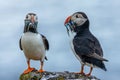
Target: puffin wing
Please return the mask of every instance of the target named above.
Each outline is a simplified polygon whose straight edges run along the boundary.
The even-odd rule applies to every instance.
[[[45,36],[41,34],[44,44],[46,50],[49,50],[49,43]]]
[[[49,43],[45,36],[41,34],[43,41],[44,45],[46,50],[49,50]],[[48,60],[46,56],[45,55],[45,60]]]
[[[76,37],[78,38],[75,38],[73,39],[74,49],[77,55],[81,56],[85,56],[90,58],[94,58],[102,61],[108,61],[101,56],[103,56],[102,49],[97,39],[96,41],[93,37],[93,39],[83,37],[81,38]]]
[[[107,59],[103,58],[103,51],[100,44],[98,40],[93,36],[91,40],[91,38],[86,38],[89,40],[90,44],[93,44],[89,46],[93,47],[94,53],[88,55],[91,57],[95,58],[99,60],[105,61],[109,61]]]
[[[19,41],[19,47],[22,51],[23,50],[22,48],[21,41],[22,36]]]

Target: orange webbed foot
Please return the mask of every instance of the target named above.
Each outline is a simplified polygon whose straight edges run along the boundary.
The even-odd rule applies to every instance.
[[[36,69],[34,68],[30,68],[26,69],[23,73],[24,74],[26,74],[33,71],[34,70]]]
[[[42,73],[46,71],[42,70],[44,69],[40,69],[38,72]]]

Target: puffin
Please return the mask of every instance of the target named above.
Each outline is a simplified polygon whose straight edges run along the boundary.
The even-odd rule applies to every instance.
[[[23,73],[26,74],[36,69],[34,67],[33,69],[30,65],[30,60],[39,60],[41,64],[39,65],[41,65],[39,70],[37,71],[41,73],[45,71],[43,70],[44,60],[47,60],[46,54],[46,50],[49,50],[49,43],[46,37],[43,35],[39,33],[38,32],[37,28],[38,24],[38,18],[36,14],[34,13],[28,13],[25,18],[24,23],[24,29],[23,34],[20,39],[19,42],[19,46],[22,51],[23,51],[26,58],[28,67],[27,68]]]
[[[71,48],[73,52],[76,57],[80,62],[81,64],[81,68],[80,72],[76,72],[79,74],[83,74],[87,76],[91,76],[92,71],[94,67],[100,68],[101,69],[105,71],[107,71],[106,67],[105,66],[104,61],[106,61],[107,63],[108,60],[104,58],[103,57],[103,51],[101,46],[97,38],[90,32],[89,27],[89,20],[87,16],[84,12],[76,12],[74,13],[66,18],[66,19],[64,23],[65,27],[66,27],[67,31],[70,41]],[[84,71],[84,66],[86,65],[90,67],[90,69],[89,73],[85,74]]]

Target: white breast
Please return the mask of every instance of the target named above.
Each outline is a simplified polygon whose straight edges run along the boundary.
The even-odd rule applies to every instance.
[[[42,60],[43,61],[45,57],[45,49],[43,41],[41,35],[39,34],[28,32],[24,34],[23,35],[21,41],[22,47],[24,52],[27,59],[40,60]]]
[[[82,65],[83,63],[80,58],[76,53],[74,49],[73,40],[76,34],[77,33],[75,33],[71,31],[69,31],[69,35],[70,39],[71,48],[73,52],[76,57],[81,63]]]

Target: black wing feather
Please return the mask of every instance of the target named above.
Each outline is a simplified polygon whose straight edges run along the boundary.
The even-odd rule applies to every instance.
[[[92,53],[94,53],[94,45],[93,47],[94,44],[89,41],[89,40],[85,38],[81,38],[77,37],[73,39],[74,48],[76,53],[79,55],[88,55]]]
[[[45,47],[46,50],[49,50],[49,43],[45,36],[41,34]]]
[[[82,56],[86,56],[99,59],[100,60],[108,61],[106,59],[102,58],[103,54],[102,48],[101,47],[98,41],[95,37],[91,36],[92,37],[75,37],[73,40],[74,48],[77,55]]]
[[[19,46],[21,50],[23,50],[21,44],[21,37],[19,41]]]
[[[74,49],[76,53],[81,59],[83,63],[87,63],[92,64],[99,67],[100,68],[106,71],[107,70],[103,62],[104,61],[109,61],[107,60],[102,57],[103,55],[102,49],[97,39],[93,36],[94,37],[90,36],[88,37],[76,37],[73,39]]]
[[[87,38],[87,39],[91,45],[89,46],[92,47],[93,47],[94,52],[100,56],[103,56],[103,51],[99,42],[93,35],[92,38]]]

